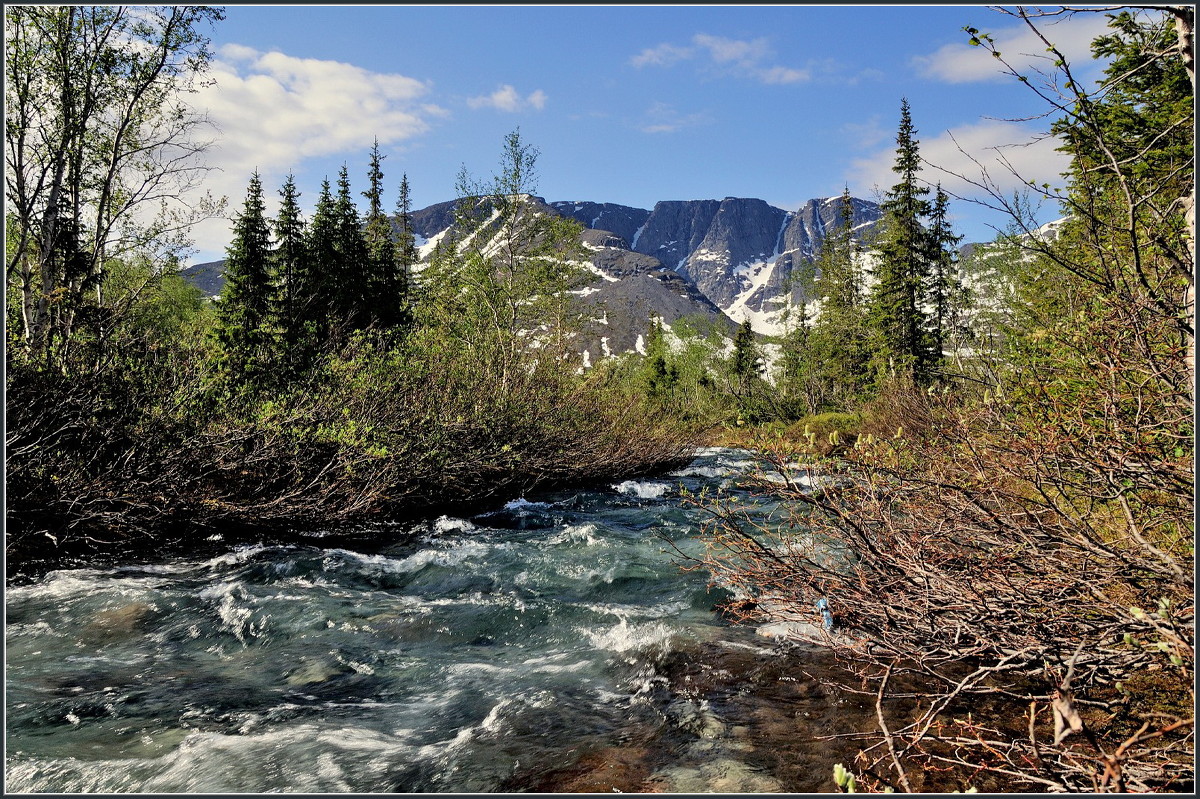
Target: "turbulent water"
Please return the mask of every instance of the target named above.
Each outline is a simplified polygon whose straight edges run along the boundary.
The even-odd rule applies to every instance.
[[[605,772],[622,772],[633,789],[767,791],[791,787],[736,731],[731,704],[724,718],[699,689],[682,693],[668,685],[669,670],[697,675],[695,662],[724,657],[769,661],[771,643],[744,628],[731,626],[713,609],[724,597],[703,571],[684,571],[673,548],[698,553],[701,512],[681,501],[681,491],[727,486],[751,465],[743,451],[709,449],[688,467],[658,479],[620,483],[609,488],[520,499],[471,519],[439,518],[417,528],[380,526],[355,547],[311,537],[296,545],[238,545],[215,557],[165,558],[101,569],[60,570],[7,592],[7,790],[22,792],[316,792],[594,790]]]

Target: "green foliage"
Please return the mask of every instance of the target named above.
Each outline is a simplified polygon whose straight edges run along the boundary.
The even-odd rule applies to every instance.
[[[371,153],[368,190],[363,193],[369,203],[363,226],[363,234],[365,247],[366,291],[369,300],[366,308],[369,324],[385,329],[399,327],[405,315],[406,273],[400,261],[398,246],[391,221],[383,211],[382,198],[382,160],[376,140]],[[406,192],[406,180],[402,185],[402,192]]]
[[[660,318],[654,318],[645,340],[645,355],[630,353],[614,358],[606,358],[592,369],[598,378],[630,398],[644,398],[654,411],[665,414],[697,430],[723,423],[733,423],[737,417],[737,410],[728,375],[726,351],[730,343],[718,328],[703,320],[684,317],[677,320],[667,329]]]
[[[792,442],[797,442],[808,451],[825,454],[843,450],[855,442],[863,423],[863,416],[859,413],[827,412],[804,417],[785,428],[782,432],[782,438]]]
[[[1177,51],[1178,39],[1174,22],[1167,16],[1145,17],[1125,10],[1109,15],[1110,33],[1097,38],[1092,44],[1093,57],[1110,59],[1104,73],[1107,91],[1095,97],[1080,97],[1068,116],[1057,122],[1052,131],[1064,141],[1060,149],[1072,155],[1071,177],[1077,193],[1087,184],[1092,188],[1111,188],[1123,181],[1140,188],[1162,183],[1161,189],[1179,196],[1187,194],[1191,183],[1194,131],[1188,123],[1193,113],[1193,87]]]
[[[204,312],[206,300],[201,290],[189,282],[177,271],[173,262],[159,267],[143,257],[118,261],[114,259],[108,266],[105,285],[111,296],[125,298],[126,310],[121,314],[122,320],[114,335],[168,343],[194,333]]]
[[[339,172],[337,190],[332,207],[333,223],[331,260],[318,266],[329,273],[328,284],[331,289],[331,314],[336,337],[344,335],[344,331],[360,329],[370,323],[370,304],[374,298],[370,296],[370,261],[357,208],[353,201],[347,166],[343,165]]]
[[[531,349],[561,355],[580,320],[567,292],[585,283],[589,276],[581,263],[578,222],[539,212],[532,204],[537,150],[521,141],[518,131],[506,136],[499,174],[487,185],[478,184],[465,171],[459,176],[455,227],[433,254],[416,287],[415,316],[422,335],[454,348],[461,348],[486,368],[496,368],[500,382],[507,384],[517,371],[553,362],[553,358],[525,360]]]
[[[737,411],[737,420],[739,424],[760,422],[772,417],[774,413],[770,387],[765,378],[766,365],[763,353],[749,320],[745,320],[735,333],[727,368],[730,378],[730,385]]]
[[[671,362],[671,354],[665,336],[661,319],[656,317],[651,320],[651,326],[645,341],[646,350],[642,372],[645,395],[651,402],[664,406],[675,398],[675,391],[679,383],[680,375],[677,365]]]
[[[857,793],[857,785],[855,776],[850,772],[845,769],[841,763],[833,765],[833,779],[839,790],[846,793]]]
[[[289,174],[280,190],[280,206],[274,225],[275,248],[272,254],[272,267],[277,284],[273,313],[279,332],[279,356],[280,378],[285,381],[295,378],[310,366],[320,345],[316,310],[321,307],[318,277],[298,204],[299,194],[293,176]]]
[[[838,225],[825,236],[816,260],[818,275],[814,288],[820,298],[820,312],[814,324],[809,325],[802,310],[800,321],[784,335],[782,366],[777,382],[787,417],[794,418],[832,408],[844,409],[854,407],[868,396],[872,380],[870,367],[871,341],[868,326],[865,283],[859,247],[852,234],[853,214],[848,188],[842,196]]]
[[[963,300],[961,285],[958,275],[958,246],[963,236],[954,234],[949,222],[949,198],[939,183],[935,190],[935,197],[930,212],[928,233],[930,266],[926,285],[922,289],[929,305],[928,333],[931,358],[937,363],[945,354],[947,334],[955,309]]]
[[[339,255],[336,244],[337,222],[331,186],[327,178],[322,181],[313,213],[305,234],[305,246],[312,277],[313,299],[302,318],[316,327],[322,340],[331,340],[338,329],[336,299],[338,292],[337,284],[340,274]]]
[[[411,320],[411,287],[413,270],[419,259],[411,211],[410,188],[407,175],[403,174],[399,188],[395,216],[396,225],[395,266],[395,276],[400,304],[400,311],[397,317],[398,326],[407,327]]]

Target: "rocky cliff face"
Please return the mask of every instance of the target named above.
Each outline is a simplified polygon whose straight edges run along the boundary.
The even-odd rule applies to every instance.
[[[678,269],[685,266],[688,256],[699,247],[719,209],[721,202],[714,200],[699,200],[695,201],[666,201],[657,203],[644,225],[630,242],[631,248],[638,252],[654,256],[666,265]]]
[[[786,212],[757,199],[726,198],[717,204],[707,223],[700,236],[692,235],[700,240],[686,252],[677,270],[690,279],[721,308],[728,309],[736,305],[740,297],[754,286],[754,269],[771,262],[779,255],[783,232],[789,216]],[[695,204],[707,212],[712,201]]]
[[[759,332],[772,332],[778,327],[779,313],[789,302],[805,299],[796,279],[799,268],[812,262],[827,231],[839,221],[840,198],[812,199],[795,212],[788,212],[753,198],[726,198],[720,201],[710,200],[660,202],[631,242],[632,250],[657,257],[692,283],[738,323],[748,318]],[[856,235],[866,236],[882,216],[877,204],[855,198],[852,202]]]
[[[639,230],[644,226],[651,213],[647,210],[621,205],[606,203],[561,201],[550,204],[552,208],[561,215],[578,220],[585,228],[612,232],[626,241],[626,246],[635,239]]]

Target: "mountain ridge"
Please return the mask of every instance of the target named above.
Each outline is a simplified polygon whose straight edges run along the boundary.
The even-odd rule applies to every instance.
[[[578,294],[592,318],[581,335],[580,350],[594,357],[636,350],[656,317],[669,326],[682,317],[694,317],[731,334],[737,325],[748,320],[758,334],[780,333],[780,316],[789,307],[807,299],[801,282],[792,278],[799,267],[812,263],[826,232],[840,217],[840,197],[813,198],[791,212],[755,198],[660,201],[651,209],[592,201],[548,201],[531,195],[530,200],[539,211],[576,219],[584,228],[582,240],[597,278]],[[433,204],[410,214],[423,257],[427,257],[435,242],[453,226],[456,200]],[[221,261],[193,265],[182,271],[185,277],[213,296],[219,294]],[[877,203],[851,197],[854,227],[860,236],[867,235],[883,216]]]

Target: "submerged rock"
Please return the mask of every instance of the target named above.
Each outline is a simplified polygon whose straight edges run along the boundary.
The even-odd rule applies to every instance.
[[[155,610],[154,606],[143,602],[136,602],[121,606],[103,610],[96,613],[92,620],[84,629],[82,633],[83,639],[91,643],[100,643],[129,637],[142,631]]]
[[[654,781],[662,784],[663,791],[675,793],[745,793],[780,792],[785,789],[779,781],[744,762],[732,758],[722,757],[695,767],[673,767],[654,775]]]
[[[333,664],[323,660],[311,660],[293,670],[287,677],[287,686],[296,687],[323,683],[348,671],[339,664]]]

